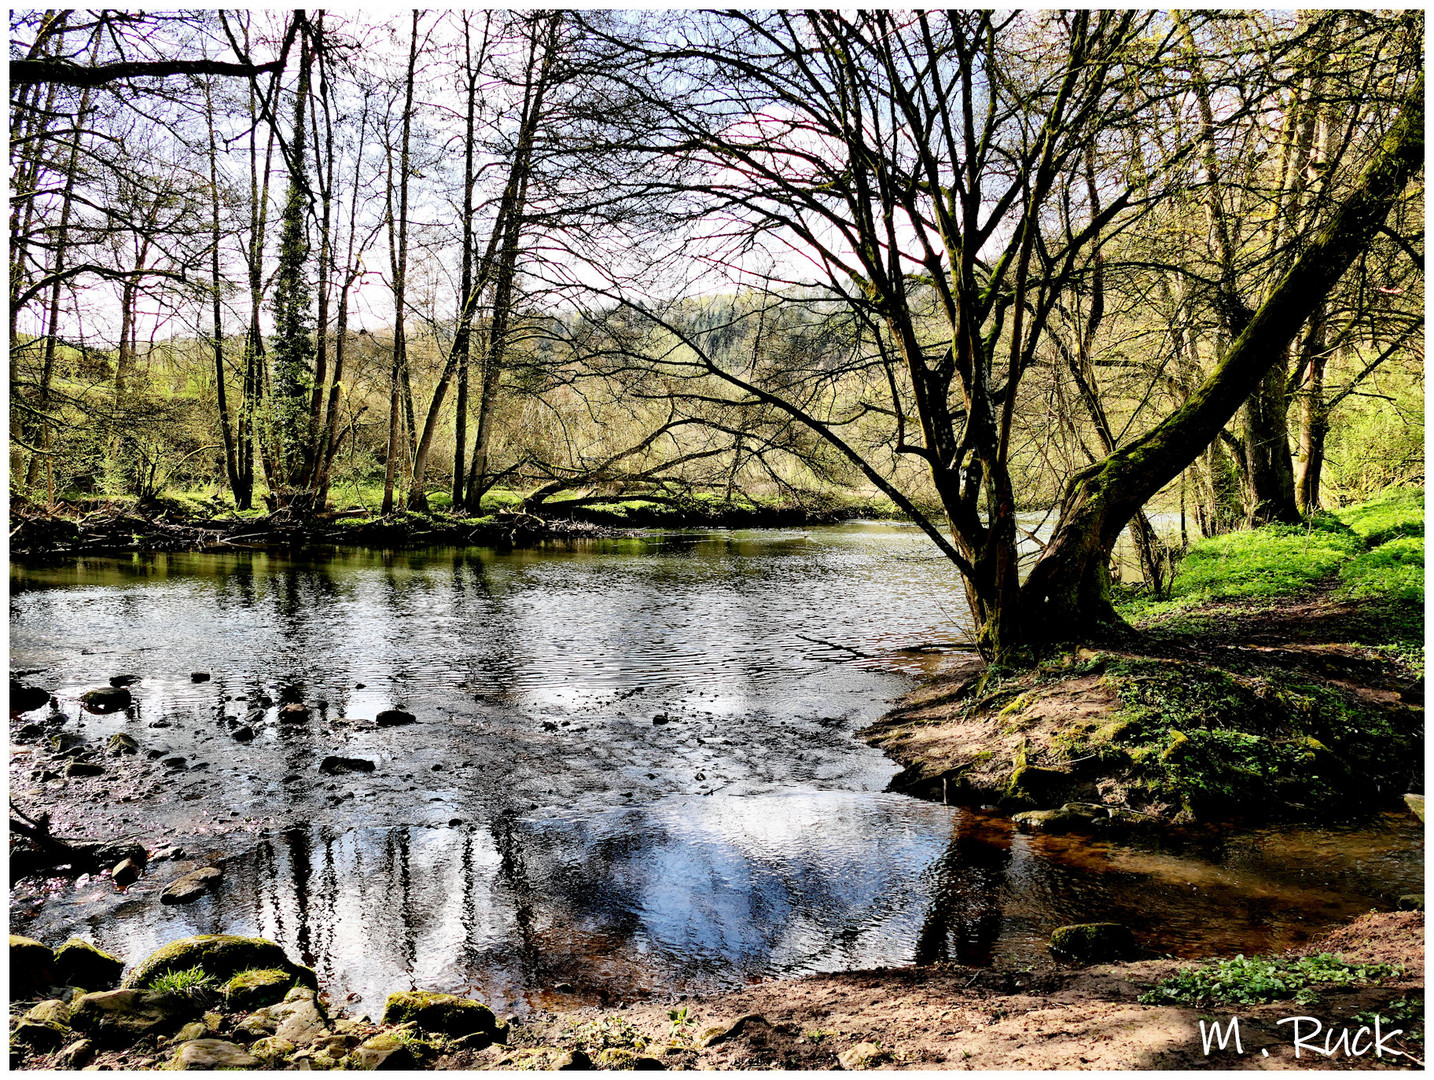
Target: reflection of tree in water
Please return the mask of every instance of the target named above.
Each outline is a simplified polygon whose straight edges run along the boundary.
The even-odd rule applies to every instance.
[[[948,959],[971,966],[990,966],[1001,931],[1008,871],[1011,861],[1009,834],[991,830],[983,820],[967,813],[957,813],[949,847],[943,856],[928,872],[934,883],[932,903],[917,942],[914,963],[922,965]]]

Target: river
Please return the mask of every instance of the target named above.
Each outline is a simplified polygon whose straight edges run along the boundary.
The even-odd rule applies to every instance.
[[[1420,831],[1398,814],[1356,827],[1218,832],[1145,845],[1018,834],[998,811],[941,807],[883,791],[896,767],[853,737],[965,636],[957,576],[915,529],[883,522],[808,529],[678,532],[521,550],[338,551],[308,558],[249,552],[96,558],[11,569],[11,667],[56,692],[63,730],[95,743],[123,730],[142,747],[86,786],[40,778],[36,748],[11,742],[11,791],[23,804],[54,809],[56,832],[138,837],[150,847],[178,843],[185,859],[157,863],[127,891],[103,877],[12,892],[12,928],[54,944],[75,933],[133,962],[175,937],[202,932],[256,933],[276,939],[316,968],[337,1003],[373,1015],[387,992],[411,987],[472,993],[509,1010],[712,990],[758,978],[947,959],[977,964],[1030,962],[1057,924],[1111,918],[1127,922],[1151,949],[1187,956],[1284,946],[1423,885]],[[213,862],[226,871],[217,893],[188,906],[160,906],[156,893],[185,866]],[[101,717],[81,710],[78,695],[120,674],[137,676],[131,709]],[[374,772],[329,776],[317,767],[330,754],[374,762]],[[417,723],[378,729],[371,721],[383,709],[406,709]],[[279,707],[299,700],[311,706],[306,720],[280,723]],[[232,732],[246,722],[256,737],[240,743]]]

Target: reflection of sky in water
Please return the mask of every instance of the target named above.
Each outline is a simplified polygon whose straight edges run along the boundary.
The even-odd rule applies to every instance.
[[[161,863],[123,897],[97,883],[57,895],[23,931],[56,942],[76,932],[133,962],[187,932],[239,932],[270,936],[317,965],[326,984],[373,1012],[394,988],[470,990],[503,1005],[566,982],[585,1002],[731,985],[756,977],[933,960],[1025,963],[1042,956],[1050,929],[1063,923],[1118,918],[1159,948],[1188,956],[1276,948],[1423,885],[1418,829],[1405,821],[1363,833],[1231,834],[1212,847],[1170,852],[1012,833],[1008,821],[880,793],[894,766],[850,733],[878,717],[924,661],[897,649],[960,637],[964,600],[954,573],[913,528],[855,525],[800,533],[685,534],[540,551],[343,552],[317,561],[270,555],[178,555],[90,560],[51,569],[12,567],[11,661],[59,692],[70,725],[92,742],[120,729],[212,767],[165,781],[196,801],[132,804],[151,842],[254,813],[302,824],[263,842],[235,832],[220,893],[189,908],[160,907],[155,894],[173,874]],[[323,707],[307,725],[281,727],[270,705],[252,744],[234,743],[222,719],[288,693]],[[134,716],[79,717],[73,699],[111,674],[139,673]],[[313,780],[317,760],[337,750],[378,761],[366,777]],[[416,726],[360,733],[332,717],[369,717],[396,705],[420,716]],[[459,817],[463,827],[422,827]]]

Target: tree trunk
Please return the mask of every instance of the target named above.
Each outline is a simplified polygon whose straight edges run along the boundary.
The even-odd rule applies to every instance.
[[[220,205],[217,159],[217,145],[210,83],[205,81],[205,101],[208,132],[209,163],[211,194],[211,293],[213,341],[218,417],[225,458],[225,472],[237,506],[239,501],[241,485],[227,399],[222,320],[220,258]]]
[[[1110,602],[1108,560],[1115,540],[1138,508],[1181,471],[1210,443],[1277,362],[1301,328],[1355,258],[1373,239],[1391,208],[1423,163],[1423,81],[1420,77],[1375,157],[1326,227],[1275,286],[1247,326],[1188,402],[1147,434],[1073,478],[1067,488],[1055,532],[1021,592],[1023,638],[1036,642],[1058,640],[1119,623]]]
[[[1279,358],[1269,370],[1243,407],[1242,426],[1243,439],[1246,522],[1251,527],[1272,523],[1297,524],[1301,518],[1295,501],[1294,477],[1287,433],[1288,420],[1287,375],[1283,349]]]
[[[405,315],[405,281],[407,258],[407,207],[410,135],[419,13],[417,9],[412,12],[411,43],[407,72],[399,167],[399,203],[396,235],[390,230],[391,262],[395,316],[393,351],[390,384],[389,434],[385,467],[385,485],[381,513],[386,516],[393,512],[396,459],[399,451],[398,440],[400,389],[407,386],[406,343],[404,333]],[[392,174],[390,170],[389,195],[391,208]],[[410,392],[407,396],[410,418],[412,411]]]

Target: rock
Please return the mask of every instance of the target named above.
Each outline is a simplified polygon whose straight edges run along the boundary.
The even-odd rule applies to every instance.
[[[249,1052],[265,1062],[272,1062],[294,1052],[297,1048],[292,1042],[272,1036],[267,1036],[256,1040],[250,1045]]]
[[[1135,953],[1135,943],[1128,927],[1115,922],[1096,922],[1061,927],[1053,931],[1050,941],[1050,950],[1060,958],[1086,964],[1120,960]]]
[[[266,939],[233,935],[199,935],[174,941],[158,950],[139,964],[124,982],[125,987],[144,988],[166,973],[198,967],[219,982],[226,982],[239,973],[255,969],[277,968],[288,971],[294,980],[307,987],[317,987],[317,980],[311,969],[290,962],[281,946]]]
[[[59,998],[52,998],[41,1002],[30,1009],[24,1014],[23,1019],[34,1022],[58,1025],[62,1027],[69,1027],[71,1023],[72,1011],[69,1005]]]
[[[411,1070],[419,1068],[419,1062],[407,1045],[389,1033],[382,1033],[367,1040],[353,1051],[352,1058],[358,1068],[370,1070]]]
[[[386,1000],[382,1023],[395,1025],[413,1022],[418,1029],[428,1033],[455,1037],[484,1034],[490,1035],[492,1041],[500,1041],[500,1034],[495,1015],[488,1007],[475,1001],[446,994],[408,991],[391,993]]]
[[[652,717],[652,725],[663,725],[670,722],[670,717],[666,714],[657,714]]]
[[[193,1021],[182,1026],[170,1040],[171,1044],[178,1044],[185,1041],[203,1038],[209,1034],[209,1028],[201,1021]]]
[[[261,1064],[261,1060],[234,1043],[218,1039],[195,1039],[186,1042],[179,1048],[173,1059],[173,1068],[182,1070],[197,1069],[251,1069]]]
[[[142,867],[148,863],[148,854],[144,845],[133,839],[103,843],[93,848],[92,857],[98,862],[104,865],[112,865],[128,859]]]
[[[499,1058],[492,1066],[494,1070],[553,1071],[591,1071],[595,1068],[592,1059],[582,1050],[564,1050],[549,1046],[538,1046],[518,1049]]]
[[[20,1020],[11,1033],[12,1043],[26,1046],[40,1053],[49,1053],[59,1048],[70,1033],[67,1027],[58,1024],[34,1021],[26,1018]]]
[[[126,887],[138,879],[141,875],[141,868],[131,859],[126,859],[114,866],[111,872],[111,878],[118,887]]]
[[[223,986],[222,991],[226,1007],[232,1011],[249,1012],[259,1008],[281,1002],[294,982],[294,976],[285,970],[274,968],[248,970],[237,974]]]
[[[66,1046],[59,1054],[55,1063],[57,1067],[65,1069],[76,1070],[83,1068],[93,1058],[95,1051],[95,1044],[90,1039],[79,1039]]]
[[[176,860],[186,858],[185,850],[180,847],[172,845],[166,845],[156,849],[150,859],[153,861]]]
[[[1013,815],[1012,820],[1021,831],[1059,833],[1086,829],[1091,823],[1091,817],[1061,809],[1055,810],[1038,810],[1021,812]]]
[[[108,752],[112,756],[130,755],[137,754],[139,747],[137,741],[127,734],[119,732],[111,736],[107,743]]]
[[[282,706],[279,710],[279,722],[300,722],[308,720],[310,713],[309,707],[302,703],[291,703]]]
[[[237,741],[244,743],[252,741],[255,737],[255,732],[253,728],[246,724],[238,727],[232,733],[233,738]]]
[[[48,704],[51,696],[50,692],[41,688],[27,685],[11,679],[10,686],[10,710],[12,714],[18,714],[36,710]]]
[[[357,772],[373,772],[376,766],[374,762],[369,760],[330,755],[323,759],[319,767],[321,771],[327,774],[334,775]]]
[[[35,723],[28,723],[21,726],[16,733],[13,741],[17,743],[29,743],[37,741],[45,735],[45,729],[42,725]]]
[[[26,998],[33,990],[50,985],[54,982],[54,953],[42,943],[33,939],[11,934],[10,939],[10,956],[9,967],[11,1000]]]
[[[416,722],[416,717],[412,714],[402,710],[393,709],[380,711],[375,718],[376,723],[378,727],[387,727],[407,725]]]
[[[1421,894],[1402,894],[1397,901],[1397,909],[1403,911],[1424,911],[1424,896]]]
[[[1065,812],[1078,815],[1090,819],[1105,819],[1111,816],[1109,808],[1101,804],[1081,802],[1067,802],[1059,809]]]
[[[869,1042],[861,1042],[840,1053],[837,1059],[842,1068],[851,1071],[868,1069],[890,1059],[890,1055],[875,1043]]]
[[[1405,794],[1404,800],[1414,814],[1416,814],[1422,823],[1425,819],[1425,796],[1418,794]]]
[[[165,905],[184,904],[194,902],[214,889],[222,877],[222,870],[214,867],[202,867],[177,879],[166,886],[160,895],[160,902]]]
[[[109,682],[110,686],[118,688],[127,687],[140,681],[140,676],[133,674],[121,674],[110,677]]]
[[[286,1001],[270,1007],[269,1012],[278,1022],[274,1037],[290,1041],[301,1048],[328,1034],[330,1030],[325,1016],[312,991],[306,991],[308,996]]]
[[[96,763],[73,761],[64,768],[63,775],[67,778],[82,778],[103,775],[106,771],[104,767]]]
[[[88,1034],[100,1045],[111,1046],[129,1045],[141,1038],[175,1028],[193,1014],[193,1006],[185,999],[177,995],[163,995],[135,989],[119,989],[86,994],[72,1002],[72,1027]]]
[[[748,1034],[758,1029],[771,1030],[771,1025],[762,1015],[753,1013],[741,1016],[730,1023],[710,1028],[702,1033],[699,1043],[704,1048],[718,1045],[740,1035]]]
[[[55,964],[56,978],[62,983],[91,990],[103,990],[118,987],[124,968],[124,961],[98,949],[92,944],[76,938],[71,938],[55,952]]]
[[[128,707],[132,701],[130,691],[124,687],[107,686],[88,691],[81,695],[81,700],[85,708],[95,713],[107,713],[121,710]]]
[[[258,725],[262,723],[265,717],[265,712],[261,709],[250,709],[245,715],[245,722],[250,725]]]
[[[191,681],[194,683],[208,682],[211,678],[211,673],[202,671],[197,671],[190,674]]]
[[[187,759],[182,756],[175,756],[162,759],[162,765],[172,770],[177,771],[183,770],[187,768]]]
[[[1050,806],[1055,800],[1053,796],[1069,786],[1072,777],[1066,772],[1021,764],[1014,769],[1007,784],[1005,795],[1008,800],[1019,803]]]

